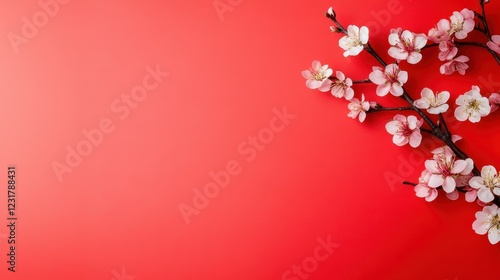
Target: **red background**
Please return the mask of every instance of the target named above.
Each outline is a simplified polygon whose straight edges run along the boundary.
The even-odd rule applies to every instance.
[[[442,193],[432,204],[416,197],[411,187],[387,183],[384,173],[416,181],[426,159],[408,147],[396,148],[383,126],[395,114],[387,112],[369,116],[364,124],[346,117],[348,102],[306,88],[301,74],[315,58],[354,79],[365,79],[376,62],[366,53],[345,59],[338,45],[339,34],[329,32],[330,21],[322,15],[333,4],[341,23],[378,26],[381,32],[372,32],[370,42],[385,57],[389,29],[397,27],[425,33],[440,20],[465,7],[478,10],[478,1],[399,1],[400,11],[382,19],[390,1],[229,1],[235,6],[219,16],[211,0],[194,2],[175,0],[69,1],[16,53],[9,40],[9,31],[21,35],[22,17],[30,18],[41,9],[36,0],[0,1],[0,31],[0,93],[1,168],[17,165],[17,273],[7,271],[6,226],[0,226],[0,273],[2,279],[118,279],[123,269],[136,279],[281,279],[286,271],[313,256],[319,237],[339,245],[306,279],[479,279],[496,275],[500,250],[470,228],[476,211],[482,209],[474,203],[447,200]],[[500,87],[484,80],[500,81],[498,67],[485,50],[464,48],[459,51],[472,59],[467,75],[440,76],[436,49],[425,51],[423,61],[415,66],[402,65],[409,73],[408,88],[416,98],[422,87],[450,91],[454,99],[477,83],[485,94]],[[457,124],[452,131],[465,137],[459,144],[480,166],[492,164],[500,168],[498,153],[498,112],[477,124]],[[109,118],[116,127],[60,182],[52,168],[53,161],[64,163],[67,146],[74,147],[85,139],[81,130],[96,129],[103,118]],[[193,188],[201,189],[212,180],[208,173],[222,171],[231,159],[240,164],[241,171],[186,225],[179,209],[181,202],[193,206]],[[148,67],[158,66],[170,75],[121,121],[109,105],[141,83]],[[274,110],[285,108],[296,117],[248,162],[237,147],[269,126]],[[493,34],[500,34],[500,4],[496,0],[487,6]],[[395,98],[375,99],[374,86],[355,87],[357,97],[364,92],[368,99],[388,104],[401,104]],[[6,178],[1,191],[0,225],[6,223]],[[409,170],[401,169],[402,162],[410,162]]]

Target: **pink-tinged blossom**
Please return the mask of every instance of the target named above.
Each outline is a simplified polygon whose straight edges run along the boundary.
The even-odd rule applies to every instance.
[[[345,50],[344,55],[345,57],[350,56],[356,56],[364,49],[364,45],[368,43],[369,31],[367,27],[363,26],[360,28],[354,25],[349,25],[347,31],[347,35],[343,37],[339,40],[339,46]]]
[[[391,34],[389,36],[389,42],[391,46],[389,50],[388,49],[388,54],[399,61],[404,60],[411,64],[415,64],[419,62],[422,58],[420,51],[427,43],[427,37],[423,34],[417,34],[407,30],[401,32],[401,28],[391,30]]]
[[[353,83],[351,79],[346,77],[341,71],[336,71],[336,77],[332,79],[325,81],[320,89],[322,91],[326,91],[330,90],[333,96],[340,98],[345,97],[346,101],[352,99],[354,95],[354,91],[351,87]]]
[[[469,59],[466,55],[462,55],[460,56],[455,58],[441,65],[440,69],[440,73],[443,74],[450,75],[456,71],[463,75],[465,74],[466,69],[470,68],[469,67],[466,62],[470,60]]]
[[[490,97],[489,96],[489,101],[491,108],[490,113],[491,113],[497,110],[500,106],[500,94],[496,93],[492,93]]]
[[[354,119],[358,116],[359,121],[362,122],[365,120],[366,116],[366,112],[369,111],[369,110],[371,106],[371,102],[365,101],[365,98],[363,93],[362,95],[361,102],[360,100],[356,98],[351,98],[350,103],[349,102],[348,107],[350,111],[347,116],[350,117]]]
[[[499,54],[500,54],[500,35],[494,35],[492,36],[490,41],[486,43],[489,48]]]
[[[481,118],[486,116],[490,113],[491,109],[488,98],[481,96],[479,87],[475,86],[472,86],[472,89],[464,94],[459,96],[456,101],[456,104],[459,105],[455,110],[454,116],[460,121],[464,121],[468,119],[474,123],[479,122]]]
[[[452,142],[454,143],[462,139],[463,138],[459,135],[452,135],[451,138]]]
[[[302,75],[306,80],[307,78],[306,85],[309,89],[319,89],[328,78],[333,74],[333,70],[329,68],[328,69],[328,65],[321,65],[321,63],[317,60],[316,60],[312,62],[312,67],[308,70],[306,70],[302,71]]]
[[[426,109],[428,113],[433,114],[437,114],[446,112],[450,106],[446,103],[451,95],[448,91],[443,91],[439,93],[435,94],[432,90],[428,88],[424,88],[421,92],[421,98],[413,102],[415,106],[420,109]]]
[[[483,167],[481,171],[481,176],[476,176],[470,179],[469,183],[472,188],[477,189],[477,195],[480,200],[486,203],[493,201],[495,197],[495,195],[500,196],[500,179],[498,178],[498,174],[494,166],[489,165]]]
[[[444,191],[447,193],[452,193],[459,184],[457,184],[457,177],[469,175],[474,167],[472,159],[468,158],[464,160],[456,160],[455,156],[451,149],[447,146],[432,151],[434,155],[433,159],[425,161],[425,168],[432,174],[429,179],[429,186],[434,187],[442,186]]]
[[[448,21],[444,19],[439,22],[438,23],[436,28],[432,28],[428,33],[428,37],[427,35],[428,40],[430,40],[435,43],[439,43],[443,41],[450,41],[451,39],[449,35],[450,28],[449,23]]]
[[[497,244],[500,240],[500,210],[497,205],[490,205],[484,207],[482,211],[478,211],[475,215],[476,219],[472,225],[473,230],[478,234],[481,235],[488,233],[488,239],[491,244]]]
[[[464,190],[466,191],[465,196],[465,200],[468,202],[474,202],[477,198],[477,190],[473,188],[469,187],[465,187]]]
[[[439,43],[439,47],[440,53],[438,54],[438,58],[442,61],[451,60],[455,57],[458,52],[458,48],[455,45],[452,40],[448,40],[446,41],[442,41]]]
[[[453,12],[453,14],[450,18],[451,24],[451,31],[457,39],[465,39],[467,36],[467,34],[474,30],[475,25],[474,18],[474,12],[468,9],[464,8],[459,12]]]
[[[456,189],[450,193],[446,193],[446,197],[451,200],[453,200],[453,201],[458,199],[459,198],[459,194],[457,189]]]
[[[438,192],[437,189],[428,185],[428,181],[431,175],[431,173],[426,170],[424,170],[421,175],[419,179],[419,183],[414,187],[414,191],[415,191],[417,197],[424,198],[427,202],[431,202],[432,201],[438,196]]]
[[[378,85],[375,93],[379,96],[384,96],[390,93],[395,96],[401,96],[404,92],[402,87],[404,83],[406,83],[408,79],[408,75],[407,71],[402,71],[397,64],[390,64],[385,67],[385,71],[383,68],[377,66],[373,67],[373,71],[369,75],[369,79],[374,83]]]
[[[416,116],[408,116],[407,119],[404,115],[397,114],[392,121],[388,122],[385,127],[389,134],[393,135],[393,143],[399,146],[403,146],[409,143],[414,149],[420,145],[422,138],[420,131],[420,127],[421,127],[423,123],[423,119],[417,120]]]

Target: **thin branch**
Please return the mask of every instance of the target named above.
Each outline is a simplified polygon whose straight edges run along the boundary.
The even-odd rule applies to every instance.
[[[456,42],[456,46],[458,47],[463,46],[474,46],[483,48],[490,52],[495,59],[498,64],[500,65],[500,58],[498,54],[494,51],[492,50],[485,44],[480,43],[476,42]]]
[[[379,105],[375,108],[371,108],[368,112],[368,113],[380,111],[399,111],[410,110],[414,110],[414,108],[410,106],[406,107],[383,107]]]
[[[353,80],[352,83],[355,84],[371,83],[372,83],[370,79],[366,79],[364,80]]]
[[[485,33],[488,37],[489,38],[491,38],[491,35],[489,29],[485,12],[484,2],[486,1],[482,0],[480,2],[482,15],[481,16],[480,18],[483,24],[484,29]]]
[[[450,133],[444,118],[440,112],[439,115],[440,122],[443,126],[444,127],[444,131],[445,135],[450,136]]]

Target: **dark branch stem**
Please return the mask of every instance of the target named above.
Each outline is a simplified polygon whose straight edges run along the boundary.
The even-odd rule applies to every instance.
[[[440,112],[439,115],[440,122],[443,126],[444,127],[444,131],[445,135],[449,137],[450,135],[450,133],[444,118]]]
[[[410,106],[406,107],[383,107],[379,105],[375,108],[371,108],[368,112],[369,113],[381,111],[399,111],[410,110],[414,110],[414,108]]]
[[[355,84],[370,83],[372,83],[370,79],[366,79],[364,80],[353,80],[352,83]]]
[[[495,58],[496,62],[500,65],[500,57],[496,52],[492,50],[485,44],[480,43],[476,42],[455,42],[453,43],[457,46],[455,47],[467,46],[471,46],[480,47],[485,49]],[[440,44],[435,43],[431,44],[424,46],[421,50],[427,49],[440,46],[438,45]]]
[[[491,36],[488,25],[486,17],[484,3],[485,5],[484,0],[482,0],[480,1],[481,9],[481,13],[482,13],[480,17],[479,17],[481,20],[482,21],[485,33],[488,37],[489,39]]]
[[[339,31],[341,31],[341,33],[347,34],[347,30],[337,21],[336,17],[331,15],[327,13],[326,12],[326,17],[330,19],[336,24]]]
[[[364,47],[364,49],[374,57],[379,63],[385,67],[388,65],[376,52],[371,46],[368,42]]]
[[[483,48],[490,52],[495,59],[498,64],[500,65],[500,58],[498,54],[494,51],[492,50],[485,44],[480,43],[476,42],[456,42],[456,46],[458,47],[463,46],[474,46]]]

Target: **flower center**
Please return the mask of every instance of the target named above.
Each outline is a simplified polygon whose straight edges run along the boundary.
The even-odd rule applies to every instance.
[[[403,39],[402,43],[405,51],[409,53],[413,52],[415,50],[413,42],[413,40],[409,39]]]
[[[492,174],[488,174],[483,180],[486,187],[487,187],[491,190],[492,190],[496,187],[498,187],[499,183],[498,179],[497,174],[491,175]]]
[[[437,161],[438,165],[438,168],[443,176],[445,176],[445,177],[453,175],[451,171],[452,168],[454,164],[454,158],[452,158],[448,161],[444,156],[440,159],[442,160]]]
[[[463,22],[452,22],[452,30],[454,30],[456,32],[461,31],[463,28]]]
[[[390,84],[398,82],[399,83],[398,79],[399,69],[398,69],[395,67],[394,67],[390,69],[386,69],[386,70],[384,73],[384,77]]]
[[[498,214],[496,214],[496,215],[492,217],[491,221],[490,225],[491,224],[489,229],[488,230],[488,231],[493,228],[496,228],[498,231],[500,228],[500,218]]]
[[[320,81],[322,81],[327,77],[325,76],[323,71],[319,71],[317,72],[313,70],[311,70],[311,74],[312,73],[315,80]]]
[[[400,133],[405,137],[410,137],[412,135],[413,131],[411,128],[410,129],[407,123],[406,123],[404,124],[403,124],[400,130]]]
[[[475,111],[478,111],[479,109],[479,102],[476,100],[472,100],[474,101],[469,102],[467,106],[467,109]]]
[[[344,81],[338,80],[337,79],[334,83],[334,86],[332,87],[339,87],[344,90],[347,89],[348,86],[347,85]]]
[[[356,37],[352,36],[348,38],[350,39],[347,44],[349,48],[358,46],[362,45],[362,43],[358,37]]]

